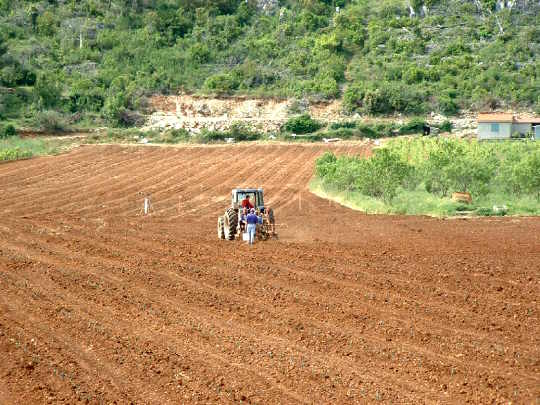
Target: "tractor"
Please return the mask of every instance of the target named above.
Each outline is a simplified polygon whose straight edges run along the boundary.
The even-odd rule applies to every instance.
[[[245,188],[237,188],[232,190],[232,197],[231,206],[225,210],[224,215],[218,217],[217,228],[218,238],[225,240],[234,240],[242,237],[242,231],[245,231],[240,220],[242,213],[241,201],[247,196],[249,196],[258,216],[262,216],[262,223],[257,225],[256,236],[257,240],[266,240],[272,235],[269,221],[265,214],[265,210],[263,193],[263,189]]]

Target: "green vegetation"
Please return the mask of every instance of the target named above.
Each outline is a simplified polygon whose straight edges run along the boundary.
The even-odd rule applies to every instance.
[[[4,126],[0,126],[0,139],[8,138],[16,135],[16,130],[14,126],[10,124]]]
[[[7,161],[23,159],[27,159],[35,156],[46,155],[54,155],[66,150],[80,143],[80,140],[75,138],[61,138],[57,137],[51,138],[22,138],[18,136],[13,136],[8,138],[0,139],[0,161]]]
[[[306,134],[315,132],[320,129],[324,125],[314,120],[307,114],[304,114],[290,119],[284,124],[283,130],[289,132],[299,134]]]
[[[211,94],[235,94],[322,99],[342,97],[347,111],[374,114],[402,113],[419,116],[432,110],[454,115],[460,108],[531,107],[540,110],[540,7],[536,1],[517,2],[512,9],[497,10],[493,1],[465,2],[454,0],[420,0],[412,2],[414,16],[404,0],[281,0],[277,9],[267,14],[260,9],[261,0],[65,0],[0,0],[0,120],[57,131],[68,126],[112,125],[128,127],[140,124],[147,94],[184,91]]]
[[[163,131],[152,130],[147,132],[136,128],[114,128],[92,134],[88,138],[88,142],[95,143],[137,143],[170,144],[193,143],[199,144],[252,141],[267,141],[274,140],[290,142],[319,142],[326,138],[340,138],[344,140],[356,140],[366,138],[375,139],[385,137],[395,137],[400,135],[421,133],[425,122],[418,119],[413,119],[402,124],[386,121],[363,122],[357,121],[352,121],[333,123],[327,125],[313,120],[307,114],[291,119],[284,124],[278,133],[264,133],[253,130],[249,125],[241,122],[233,123],[228,131],[209,130],[205,129],[197,133],[190,133],[184,129],[170,129]],[[446,122],[441,124],[440,129],[444,128],[451,129],[451,125]]]
[[[234,123],[228,131],[212,131],[204,129],[199,133],[195,133],[191,134],[184,129],[172,129],[164,131],[142,131],[136,128],[126,129],[110,129],[103,133],[96,133],[88,137],[87,141],[90,143],[141,143],[164,144],[174,144],[193,143],[197,144],[222,143],[231,140],[235,142],[263,140],[269,137],[261,133],[255,132],[241,123]]]
[[[483,143],[446,139],[394,139],[383,148],[376,149],[370,159],[342,156],[338,157],[328,152],[316,161],[316,178],[312,185],[313,190],[367,212],[412,214],[453,215],[465,212],[481,215],[527,214],[540,215],[540,144],[530,141]],[[470,205],[450,200],[452,192],[470,192],[474,202]]]

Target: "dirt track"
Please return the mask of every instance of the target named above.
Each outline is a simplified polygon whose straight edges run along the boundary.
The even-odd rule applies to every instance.
[[[244,146],[176,148],[96,146],[81,147],[65,155],[0,165],[0,355],[0,403],[154,403],[232,402],[267,403],[488,403],[538,403],[540,399],[540,325],[539,321],[540,219],[523,218],[440,220],[431,218],[367,216],[317,198],[307,190],[314,159],[329,146]],[[262,186],[275,209],[281,239],[248,247],[238,242],[217,241],[216,216],[228,202],[231,188],[244,185]],[[148,193],[152,199],[152,216],[141,216],[143,196]],[[360,146],[330,146],[341,153],[365,153]]]

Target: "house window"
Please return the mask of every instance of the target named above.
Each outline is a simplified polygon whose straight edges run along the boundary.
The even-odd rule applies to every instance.
[[[492,123],[491,126],[491,132],[498,133],[499,131],[499,123]]]

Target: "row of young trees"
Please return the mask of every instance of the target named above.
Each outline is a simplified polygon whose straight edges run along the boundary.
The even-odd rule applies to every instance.
[[[329,152],[318,159],[316,165],[316,176],[322,180],[324,186],[340,191],[357,191],[368,196],[380,198],[390,203],[400,190],[415,190],[421,188],[440,197],[447,197],[453,192],[469,192],[477,198],[492,193],[501,193],[519,195],[530,195],[540,200],[540,146],[534,142],[481,143],[447,139],[425,139],[405,140],[393,140],[387,147],[375,150],[373,156],[366,159],[357,157],[337,156]]]

